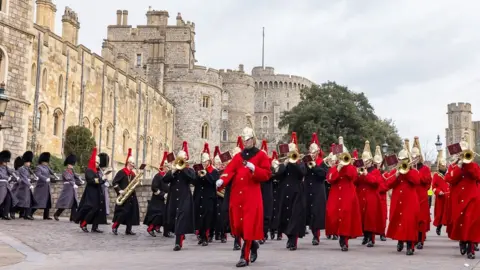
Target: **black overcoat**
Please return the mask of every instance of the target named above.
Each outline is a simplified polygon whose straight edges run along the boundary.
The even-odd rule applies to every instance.
[[[85,221],[89,224],[107,224],[105,199],[103,185],[106,182],[103,178],[103,173],[99,170],[95,172],[89,168],[85,172],[85,177],[86,185],[80,201],[75,219],[76,224],[77,223]]]
[[[322,162],[321,164],[316,166],[311,169],[307,167],[307,173],[305,177],[304,186],[305,195],[306,199],[306,222],[310,229],[315,230],[321,230],[325,229],[326,201],[325,181],[328,170],[328,167]]]
[[[195,187],[193,195],[194,201],[195,211],[195,229],[205,231],[211,228],[213,221],[215,217],[216,203],[216,182],[219,178],[219,174],[216,169],[212,169],[210,173],[209,172],[203,177],[199,177],[198,173],[193,183]]]
[[[133,192],[125,201],[122,205],[115,204],[114,216],[112,221],[124,225],[129,225],[133,226],[140,225],[140,213],[138,200],[136,195],[136,191]],[[118,196],[120,190],[125,190],[131,181],[134,180],[135,176],[133,173],[128,175],[123,168],[122,170],[118,171],[113,180],[112,184]]]
[[[159,173],[155,175],[152,181],[151,186],[152,195],[150,200],[148,200],[148,205],[146,213],[143,224],[148,225],[154,224],[158,226],[162,226],[165,225],[166,213],[165,204],[165,194],[168,193],[168,186],[164,183],[163,178],[164,177],[160,171]]]

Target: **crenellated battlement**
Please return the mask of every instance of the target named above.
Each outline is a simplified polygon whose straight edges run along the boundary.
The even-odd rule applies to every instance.
[[[253,86],[255,82],[254,78],[250,75],[245,73],[244,70],[244,65],[240,63],[238,70],[234,70],[228,69],[226,71],[223,69],[220,70],[220,74],[223,78],[223,82],[225,83],[236,84],[243,84],[249,86]]]
[[[472,104],[463,102],[460,102],[456,103],[452,103],[448,104],[448,113],[463,112],[470,112],[471,114],[471,105]]]
[[[219,70],[202,66],[196,65],[190,70],[187,65],[177,65],[179,64],[166,67],[165,76],[165,81],[178,81],[209,84],[216,87],[221,88],[223,83],[223,79],[220,74]]]

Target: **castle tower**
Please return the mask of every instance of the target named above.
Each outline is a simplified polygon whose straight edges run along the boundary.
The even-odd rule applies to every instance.
[[[457,102],[459,103],[454,103],[448,104],[448,109],[447,113],[448,117],[448,128],[446,128],[446,139],[447,145],[453,144],[461,141],[464,134],[468,134],[467,142],[471,147],[474,151],[476,143],[475,140],[476,133],[474,127],[472,123],[472,115],[471,104],[469,103]]]
[[[245,115],[247,114],[254,115],[254,95],[255,97],[254,78],[244,72],[244,66],[240,63],[238,71],[226,70],[228,71],[219,70],[223,80],[222,107],[221,118],[221,147],[222,151],[232,150],[236,145],[237,136],[241,134],[243,129],[247,125]]]
[[[46,28],[53,32],[54,30],[55,32],[55,15],[57,10],[55,4],[53,4],[52,0],[37,0],[36,3],[36,24]]]
[[[147,19],[147,25],[152,26],[167,26],[169,17],[169,13],[166,11],[161,11],[149,10],[146,15]]]
[[[267,139],[269,149],[276,149],[277,144],[281,142],[283,138],[288,132],[288,128],[279,129],[278,126],[282,113],[290,110],[300,102],[300,91],[302,88],[309,87],[313,84],[310,80],[299,76],[280,74],[275,74],[274,67],[254,67],[252,71],[252,76],[255,81],[255,93],[254,102],[256,134],[261,139]]]
[[[62,17],[62,38],[67,41],[75,45],[79,44],[78,43],[78,36],[80,25],[77,14],[71,9],[69,7],[65,7],[64,15]]]

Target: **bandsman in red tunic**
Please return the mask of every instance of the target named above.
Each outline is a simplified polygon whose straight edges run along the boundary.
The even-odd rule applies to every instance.
[[[359,175],[356,183],[357,189],[357,195],[359,202],[362,221],[362,225],[364,236],[362,243],[362,245],[367,245],[367,247],[373,247],[375,243],[375,235],[379,235],[383,234],[383,217],[382,206],[379,189],[383,181],[380,171],[373,165],[373,157],[370,149],[370,145],[369,141],[366,141],[364,150],[362,154],[362,160],[365,167],[359,169]]]
[[[323,159],[323,163],[326,165],[327,173],[328,175],[328,170],[337,163],[337,156],[333,154],[334,149],[336,145],[335,143],[332,143],[330,149],[330,153]],[[324,182],[325,186],[326,200],[326,204],[328,203],[329,193],[331,186],[327,179],[326,178]],[[325,231],[327,238],[327,239],[337,241],[335,240],[339,240],[337,235],[330,235]],[[325,221],[329,220],[328,216],[328,212],[326,210],[325,212]]]
[[[348,251],[348,243],[349,239],[363,236],[359,204],[354,184],[358,176],[357,169],[351,163],[351,157],[343,142],[343,137],[339,137],[339,143],[343,148],[338,157],[338,163],[331,167],[327,175],[327,180],[331,185],[327,206],[326,235],[336,235],[340,236],[339,241],[342,251]]]
[[[245,148],[240,154],[235,155],[222,174],[216,184],[219,189],[223,188],[231,182],[232,182],[229,208],[231,232],[236,236],[240,236],[244,241],[240,259],[236,266],[241,267],[248,266],[250,262],[255,262],[258,255],[259,244],[254,240],[260,240],[264,238],[263,225],[263,208],[261,190],[261,183],[269,180],[271,176],[270,162],[267,154],[255,147],[256,140],[252,124],[248,114],[247,121],[252,127],[246,127],[243,131],[243,136]]]
[[[389,223],[387,231],[387,237],[398,241],[397,246],[397,251],[400,252],[404,249],[404,244],[407,243],[407,250],[406,255],[414,255],[415,245],[418,239],[418,220],[420,209],[416,190],[416,186],[420,184],[420,176],[418,171],[411,166],[411,160],[408,150],[408,140],[407,145],[398,153],[399,165],[400,168],[396,168],[388,172],[384,173],[383,177],[387,178],[386,189],[392,189],[392,193],[390,206]],[[406,164],[406,168],[401,168],[402,164]]]
[[[480,242],[480,194],[476,184],[480,179],[480,167],[473,161],[474,153],[469,148],[466,142],[460,143],[462,151],[457,161],[450,165],[446,174],[445,180],[452,185],[450,189],[451,203],[451,228],[449,231],[449,238],[453,240],[460,241],[460,251],[463,256],[466,252],[469,259],[475,259],[475,244]],[[472,158],[468,157],[469,154]]]
[[[430,215],[430,208],[428,194],[428,190],[430,189],[432,181],[432,176],[431,171],[429,167],[424,165],[424,161],[419,142],[419,138],[416,136],[412,147],[411,154],[415,168],[419,171],[420,177],[420,183],[417,187],[417,194],[419,201],[420,205],[419,228],[417,245],[417,249],[423,249],[425,238],[426,240],[426,234],[430,229],[431,218]]]
[[[380,186],[378,190],[379,191],[382,213],[382,224],[380,238],[381,241],[386,241],[385,233],[388,216],[387,203],[387,195],[386,182],[384,177],[380,177]],[[383,174],[382,168],[383,162],[383,158],[380,146],[377,145],[375,150],[375,154],[373,158],[373,163],[375,167],[380,173],[380,176],[382,172]]]
[[[435,195],[434,218],[433,225],[436,226],[436,231],[437,235],[441,235],[441,230],[443,226],[447,225],[447,218],[446,211],[447,207],[446,206],[450,191],[449,184],[445,181],[446,167],[446,161],[443,155],[443,149],[438,152],[437,162],[438,172],[435,172],[433,177],[432,184],[432,189]]]

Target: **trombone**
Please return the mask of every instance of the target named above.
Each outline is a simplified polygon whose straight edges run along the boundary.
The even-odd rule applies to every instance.
[[[278,159],[278,161],[284,161],[288,159],[290,163],[296,163],[306,155],[302,154],[299,154],[298,151],[292,151],[286,156]]]

